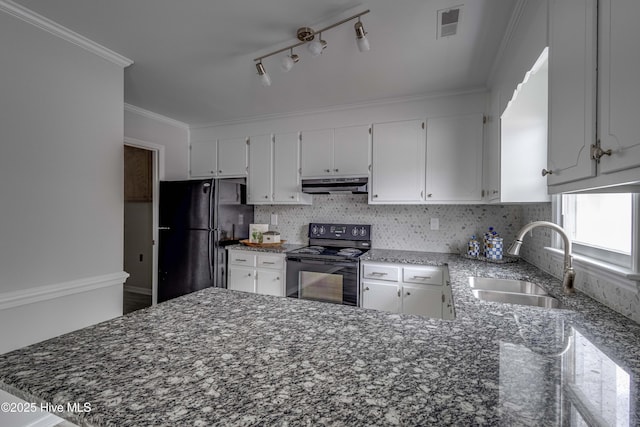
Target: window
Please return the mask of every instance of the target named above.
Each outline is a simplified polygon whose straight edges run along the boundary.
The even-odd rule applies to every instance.
[[[635,270],[637,266],[634,262],[634,249],[635,241],[640,230],[636,213],[638,200],[638,195],[629,193],[605,193],[601,194],[566,194],[561,196],[561,224],[568,234],[573,243],[573,253]]]

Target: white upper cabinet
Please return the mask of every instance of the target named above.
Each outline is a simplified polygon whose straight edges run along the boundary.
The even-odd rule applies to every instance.
[[[301,140],[302,160],[302,178],[343,177],[357,177],[368,176],[369,170],[369,125],[363,125],[331,129],[327,129],[302,132]]]
[[[324,130],[304,131],[301,134],[301,147],[302,157],[301,161],[302,175],[303,178],[313,177],[317,178],[330,176],[334,174],[333,159],[333,129],[322,129]]]
[[[211,177],[217,175],[217,141],[206,141],[202,142],[191,142],[190,147],[190,177]]]
[[[598,81],[599,91],[598,95],[599,103],[599,136],[601,149],[606,152],[611,149],[611,155],[602,155],[598,166],[600,174],[607,174],[632,168],[640,167],[640,51],[638,44],[640,37],[640,2],[636,0],[601,0],[599,8],[599,76]],[[636,172],[635,177],[640,181],[640,173]],[[624,182],[624,179],[616,183]]]
[[[273,202],[273,143],[271,135],[254,136],[249,138],[249,166],[248,189],[248,204],[269,204]]]
[[[228,139],[222,139],[218,140],[218,177],[237,177],[246,176],[248,173],[248,138],[230,138]]]
[[[379,123],[373,125],[372,154],[372,170],[371,187],[369,191],[369,203],[418,203],[424,201],[425,169],[425,153],[426,147],[425,120],[410,120],[397,122]]]
[[[443,202],[480,202],[482,197],[483,114],[472,114],[470,115],[435,118],[427,120],[426,155],[426,201]]]
[[[640,73],[640,51],[637,46],[640,34],[637,18],[640,14],[640,2],[628,0],[555,0],[550,3],[550,114],[549,169],[552,173],[547,176],[550,193],[586,190],[597,188],[607,191],[607,187],[640,182],[640,87],[637,80]],[[629,191],[638,191],[636,187],[628,187]]]
[[[550,0],[549,5],[549,68],[548,89],[549,119],[548,166],[547,185],[554,185],[578,180],[594,176],[596,172],[595,164],[590,157],[590,145],[595,142],[596,120],[596,0]]]
[[[274,135],[274,153],[273,202],[279,204],[311,204],[312,199],[310,194],[301,193],[300,158],[300,137],[298,132]]]
[[[199,177],[245,177],[248,173],[248,149],[247,138],[242,137],[209,141],[190,142],[190,176],[194,178]]]

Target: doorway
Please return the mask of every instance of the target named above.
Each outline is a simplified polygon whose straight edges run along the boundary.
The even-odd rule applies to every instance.
[[[131,275],[124,286],[123,299],[123,315],[153,305],[155,301],[155,273],[156,259],[154,247],[155,240],[154,233],[157,208],[157,177],[158,151],[126,143],[124,148],[124,270]]]

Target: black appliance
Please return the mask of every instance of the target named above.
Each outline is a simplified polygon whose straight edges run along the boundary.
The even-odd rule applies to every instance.
[[[359,257],[369,250],[371,243],[371,225],[310,223],[308,233],[310,245],[287,253],[287,270],[286,285],[288,297],[321,301],[355,306],[359,306],[360,302]]]
[[[182,181],[160,181],[159,216],[158,303],[208,287],[226,287],[226,252],[223,246],[248,238],[249,224],[253,222],[254,212],[253,206],[246,204],[246,186],[243,180],[222,180],[206,179]]]
[[[326,194],[341,193],[366,194],[368,191],[368,177],[362,177],[360,178],[333,178],[311,179],[302,179],[302,192],[312,194]]]

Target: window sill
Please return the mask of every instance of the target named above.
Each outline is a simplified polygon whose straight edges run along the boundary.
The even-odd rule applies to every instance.
[[[640,274],[635,272],[630,269],[597,260],[577,254],[573,254],[573,265],[576,270],[601,278],[625,288],[637,292],[640,290]],[[564,261],[564,251],[560,249],[545,247],[544,249],[550,253],[553,260],[562,264]]]

